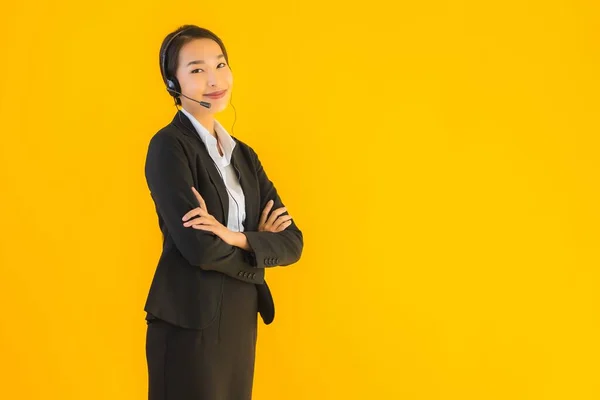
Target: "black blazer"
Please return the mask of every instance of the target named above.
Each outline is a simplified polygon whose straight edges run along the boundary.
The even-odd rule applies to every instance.
[[[200,329],[209,326],[219,311],[223,282],[226,276],[256,285],[258,293],[258,309],[265,324],[271,323],[274,317],[274,302],[265,279],[265,267],[290,265],[298,261],[303,249],[303,235],[294,221],[282,232],[257,232],[260,215],[269,200],[274,199],[272,210],[284,206],[273,184],[267,176],[255,151],[245,143],[232,136],[236,143],[231,160],[245,195],[246,218],[244,222],[245,234],[253,251],[247,251],[227,244],[217,236],[209,232],[183,226],[182,216],[199,205],[191,189],[193,185],[204,198],[209,213],[226,226],[229,202],[225,184],[199,135],[186,115],[178,111],[171,123],[161,129],[150,139],[145,165],[145,177],[157,212],[159,226],[163,235],[163,249],[151,285],[144,309],[149,314],[182,327]]]

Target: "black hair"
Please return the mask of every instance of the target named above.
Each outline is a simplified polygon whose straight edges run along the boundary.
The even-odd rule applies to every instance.
[[[168,45],[166,56],[166,71],[162,71],[162,60],[159,60],[163,81],[166,85],[166,79],[175,78],[175,73],[178,67],[178,59],[181,48],[187,43],[195,39],[211,39],[219,45],[228,65],[229,63],[228,55],[225,46],[220,38],[216,34],[209,30],[195,25],[182,25],[176,30],[168,34],[163,41],[160,48],[159,57],[161,57],[166,46]],[[178,95],[174,94],[176,104],[181,106],[181,101]],[[172,41],[170,39],[177,35]]]

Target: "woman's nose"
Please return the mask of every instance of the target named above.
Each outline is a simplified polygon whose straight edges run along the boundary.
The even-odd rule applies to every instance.
[[[211,86],[216,86],[217,82],[216,73],[212,71],[209,71],[208,74],[208,84]]]

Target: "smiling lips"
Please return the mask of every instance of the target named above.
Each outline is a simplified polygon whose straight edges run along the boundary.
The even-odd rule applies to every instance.
[[[218,99],[223,97],[227,91],[228,90],[221,90],[223,91],[219,91],[206,94],[204,96],[209,98],[212,99]]]

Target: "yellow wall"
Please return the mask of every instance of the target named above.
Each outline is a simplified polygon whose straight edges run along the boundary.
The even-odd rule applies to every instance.
[[[386,0],[363,2],[161,2],[114,1],[12,2],[0,12],[0,116],[2,123],[0,142],[0,305],[0,399],[145,399],[146,391],[144,302],[160,249],[160,233],[142,170],[149,138],[172,118],[174,109],[159,76],[157,51],[164,35],[185,22],[212,28],[227,44],[235,79],[233,102],[238,112],[233,134],[254,146],[305,236],[305,250],[301,263],[268,272],[279,313],[273,326],[260,326],[255,391],[257,400],[334,399],[545,399],[600,399],[599,242],[600,238],[599,83],[599,5],[593,1],[409,1],[397,6]],[[218,118],[230,128],[234,117],[231,107]]]

